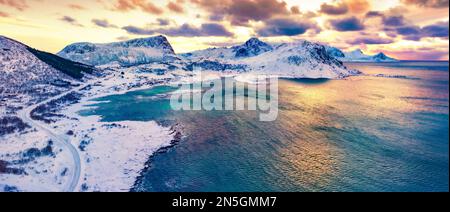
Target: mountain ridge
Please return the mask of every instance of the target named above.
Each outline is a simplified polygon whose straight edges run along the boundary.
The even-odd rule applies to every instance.
[[[344,52],[341,50],[335,47],[327,46],[327,51],[338,59],[344,62],[394,62],[398,61],[397,59],[387,56],[384,52],[380,52],[375,55],[366,55],[361,49],[357,49],[349,52]]]
[[[140,38],[124,41],[109,43],[104,43],[100,44],[85,42],[74,43],[67,46],[57,53],[61,57],[82,63],[95,66],[104,65],[115,62],[119,63],[121,65],[135,65],[154,62],[157,61],[171,61],[179,59],[170,43],[166,37],[161,35],[153,37]]]

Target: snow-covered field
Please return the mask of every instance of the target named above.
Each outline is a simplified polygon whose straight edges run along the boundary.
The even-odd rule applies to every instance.
[[[46,132],[33,127],[25,132],[13,134],[3,137],[0,143],[0,160],[8,163],[8,170],[21,170],[19,174],[0,174],[0,189],[6,191],[61,191],[71,183],[74,167],[80,165],[81,171],[74,191],[129,191],[134,184],[141,170],[145,169],[145,164],[149,157],[160,148],[169,146],[174,136],[174,131],[168,127],[163,127],[154,122],[138,122],[128,121],[109,123],[101,122],[99,117],[95,116],[85,117],[80,116],[77,112],[91,104],[90,99],[108,95],[123,93],[132,90],[149,88],[156,84],[160,84],[169,80],[164,77],[151,74],[135,74],[128,72],[118,77],[114,73],[102,79],[92,80],[85,85],[90,85],[88,89],[77,89],[83,96],[79,103],[69,104],[62,107],[60,112],[63,116],[56,118],[56,122],[50,124],[49,128],[60,137],[69,141],[75,147],[80,158],[80,164],[76,164],[68,150],[52,141],[52,153],[32,157],[30,161],[21,162],[21,160],[29,160],[30,157],[25,156],[28,151],[45,149],[52,139]]]

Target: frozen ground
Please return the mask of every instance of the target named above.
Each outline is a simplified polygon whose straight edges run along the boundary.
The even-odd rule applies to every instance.
[[[51,121],[47,123],[42,120],[31,120],[30,127],[23,131],[3,136],[0,143],[0,191],[65,191],[75,185],[71,191],[129,191],[150,156],[159,149],[170,145],[174,135],[173,131],[169,128],[160,126],[154,122],[134,122],[130,121],[110,123],[100,122],[100,117],[82,117],[76,113],[92,102],[87,100],[102,96],[127,92],[131,90],[148,88],[158,84],[167,83],[170,79],[166,76],[159,76],[152,74],[137,74],[133,71],[124,70],[115,72],[104,78],[90,81],[73,90],[82,99],[65,101],[47,102],[52,111]],[[71,152],[67,146],[62,144],[66,141],[75,149],[75,153]],[[79,161],[73,159],[79,157]],[[77,174],[76,168],[80,169]]]

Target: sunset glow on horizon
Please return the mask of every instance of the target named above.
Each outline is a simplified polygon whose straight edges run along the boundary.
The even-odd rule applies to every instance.
[[[35,48],[55,53],[71,43],[80,42],[106,43],[161,34],[167,36],[177,53],[182,53],[212,47],[229,46],[244,42],[251,37],[257,37],[265,41],[274,43],[295,41],[303,39],[328,44],[349,51],[361,48],[366,54],[375,54],[381,51],[395,58],[405,60],[449,60],[449,38],[448,34],[449,4],[448,0],[318,0],[311,1],[300,0],[120,0],[0,0],[0,34],[17,40]]]

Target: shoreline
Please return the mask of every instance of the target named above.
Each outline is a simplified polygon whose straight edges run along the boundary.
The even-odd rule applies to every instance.
[[[83,180],[78,185],[77,190],[82,191],[128,191],[132,189],[135,182],[145,168],[146,164],[150,157],[160,150],[172,145],[174,143],[175,135],[173,130],[163,126],[153,121],[144,122],[130,121],[102,122],[100,116],[82,116],[77,113],[93,104],[98,103],[95,99],[107,96],[124,94],[133,91],[150,89],[157,86],[167,85],[171,80],[169,79],[150,79],[147,84],[139,86],[134,86],[135,80],[131,80],[124,84],[115,83],[111,86],[94,86],[81,92],[82,96],[78,102],[74,104],[70,104],[64,107],[61,112],[65,117],[75,117],[76,121],[64,119],[56,122],[53,127],[74,130],[75,136],[72,140],[76,140],[80,143],[79,147],[83,146],[86,150],[77,149],[82,156],[83,166],[82,176]],[[116,179],[108,179],[107,186],[96,181],[103,181],[108,178],[108,174],[116,175]],[[115,77],[99,79],[107,85],[109,81],[116,81]],[[88,142],[81,141],[80,136],[87,137],[91,140]],[[118,148],[123,151],[127,150],[127,154],[122,154],[121,151],[114,151]],[[102,161],[97,164],[92,158]],[[116,143],[112,144],[105,143],[115,140]],[[105,166],[109,158],[111,165]],[[106,168],[110,170],[99,171]],[[116,87],[118,86],[123,86],[127,88]],[[131,89],[126,87],[132,85]],[[110,171],[115,168],[114,173]],[[89,148],[94,148],[94,150],[89,150]],[[98,155],[94,158],[92,155]]]
[[[139,191],[138,185],[142,182],[144,173],[150,168],[153,158],[176,146],[183,138],[182,126],[178,123],[169,126],[153,121],[138,122],[132,121],[102,122],[100,116],[82,116],[77,113],[97,103],[96,99],[113,95],[119,95],[135,91],[150,89],[158,86],[171,85],[176,85],[195,82],[199,80],[212,80],[227,77],[232,77],[243,82],[252,83],[252,79],[259,73],[220,73],[212,71],[204,71],[201,78],[193,73],[184,73],[176,75],[167,75],[159,76],[152,74],[140,74],[132,72],[120,71],[109,71],[102,78],[90,78],[83,84],[73,89],[73,93],[80,95],[80,99],[70,100],[60,105],[50,105],[49,108],[57,110],[56,114],[62,115],[49,118],[55,118],[54,122],[46,123],[49,127],[68,140],[75,146],[81,158],[81,169],[80,180],[77,184],[75,191]],[[57,160],[45,162],[49,165],[62,162]],[[119,149],[128,151],[125,156]],[[55,100],[57,101],[65,98],[68,94]],[[48,190],[58,190],[51,186]],[[117,142],[109,145],[110,140]],[[131,139],[134,144],[127,143]],[[271,77],[265,73],[264,77]],[[296,77],[286,77],[292,79]],[[142,133],[147,131],[152,133]],[[156,135],[153,137],[147,135]]]
[[[181,142],[182,142],[184,137],[182,128],[181,124],[177,123],[172,126],[171,127],[172,134],[174,134],[174,138],[170,141],[170,145],[163,147],[159,149],[151,155],[150,156],[146,162],[145,165],[144,169],[142,169],[135,181],[134,185],[130,188],[130,192],[145,192],[142,188],[137,187],[142,184],[144,179],[144,175],[152,166],[153,159],[159,155],[165,153],[171,149],[175,147]]]

